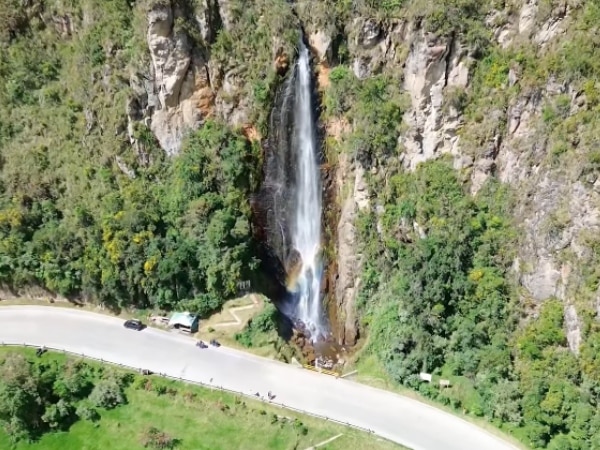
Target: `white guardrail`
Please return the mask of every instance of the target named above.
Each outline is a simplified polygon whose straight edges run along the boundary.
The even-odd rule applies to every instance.
[[[246,397],[299,413],[317,418],[326,421],[335,423],[370,434],[376,434],[373,430],[368,429],[346,422],[341,421],[317,414],[298,409],[291,406],[269,400],[265,400],[263,397],[259,398],[253,395],[238,391],[197,381],[189,380],[184,378],[171,376],[163,373],[153,372],[152,375],[157,375],[169,379],[195,385],[214,390],[216,390]],[[130,370],[140,373],[143,369],[118,363],[115,363],[86,355],[82,353],[77,353],[62,349],[46,346],[44,346],[45,349],[52,351],[79,357],[84,358]],[[33,348],[40,348],[40,346],[25,343],[21,344],[0,342],[0,346],[28,347]],[[387,440],[386,438],[381,437],[379,438]]]

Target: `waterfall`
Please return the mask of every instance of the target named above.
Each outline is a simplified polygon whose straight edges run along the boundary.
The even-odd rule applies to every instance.
[[[321,257],[321,221],[322,209],[320,170],[317,160],[317,145],[314,113],[312,104],[311,73],[308,48],[301,42],[296,67],[294,104],[293,108],[294,122],[292,149],[295,153],[295,208],[291,227],[291,239],[294,250],[298,252],[300,268],[297,275],[295,288],[296,302],[295,316],[309,329],[314,340],[325,331],[320,292],[323,269]]]
[[[285,293],[281,292],[278,298],[278,307],[287,317],[302,324],[310,333],[314,343],[328,331],[326,316],[323,312],[321,294],[321,282],[323,274],[323,263],[321,259],[321,239],[322,199],[321,176],[318,158],[319,152],[316,133],[316,116],[313,103],[313,88],[309,49],[300,41],[298,59],[289,75],[277,91],[271,116],[264,169],[265,177],[260,191],[252,201],[257,228],[264,242],[265,259],[278,283],[285,287]]]

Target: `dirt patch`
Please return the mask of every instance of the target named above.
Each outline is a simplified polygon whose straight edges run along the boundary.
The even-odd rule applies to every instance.
[[[250,141],[252,142],[256,142],[260,141],[262,137],[261,136],[259,132],[256,128],[255,126],[249,124],[244,126],[242,130],[242,134]]]
[[[133,318],[142,320],[145,323],[148,316],[148,311],[144,310],[126,309],[122,309],[119,311],[115,311],[103,306],[90,303],[76,303],[66,300],[62,300],[51,297],[30,297],[25,296],[21,297],[0,297],[0,306],[23,305],[46,306],[54,307],[75,309],[122,318],[123,320]]]
[[[324,64],[322,63],[317,65],[317,82],[319,90],[322,91],[326,89],[330,84],[330,80],[329,76],[331,69]]]
[[[0,301],[20,301],[24,300],[31,301],[49,303],[51,304],[56,303],[78,304],[79,300],[71,302],[66,298],[59,295],[50,293],[44,289],[37,287],[29,287],[18,290],[12,291],[4,288],[0,288]]]
[[[230,334],[241,331],[246,325],[250,318],[251,318],[263,309],[265,301],[255,294],[251,294],[244,297],[226,302],[220,312],[212,315],[204,321],[201,320],[199,333],[210,333],[210,330],[223,330]]]
[[[343,118],[335,118],[327,121],[325,125],[326,131],[326,135],[334,138],[339,141],[341,138],[343,136],[351,131],[351,127],[347,120]]]
[[[195,334],[195,338],[207,341],[212,339],[216,339],[229,346],[236,347],[240,347],[235,340],[235,334],[243,330],[251,318],[258,314],[263,310],[265,301],[260,295],[254,294],[250,294],[244,297],[228,301],[224,305],[221,311],[212,315],[204,320],[200,319],[200,324],[199,331]]]

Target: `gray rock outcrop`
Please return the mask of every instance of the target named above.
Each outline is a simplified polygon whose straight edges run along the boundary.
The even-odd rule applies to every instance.
[[[510,64],[506,84],[498,90],[520,88],[505,107],[485,103],[480,109],[484,126],[467,125],[458,100],[471,90],[473,58],[463,36],[434,36],[426,32],[417,21],[391,20],[380,23],[369,17],[355,17],[347,28],[350,64],[357,78],[363,79],[381,72],[394,74],[410,98],[410,107],[403,116],[403,131],[398,144],[400,160],[406,170],[414,170],[419,163],[445,155],[452,155],[455,169],[461,170],[469,182],[471,191],[475,196],[492,174],[519,192],[520,199],[514,212],[515,223],[523,230],[513,271],[522,288],[523,299],[538,305],[555,296],[564,302],[566,333],[570,349],[577,353],[582,337],[580,311],[581,303],[576,301],[584,275],[582,267],[593,258],[588,243],[589,239],[600,231],[600,180],[592,173],[582,180],[578,170],[552,166],[551,143],[541,117],[544,108],[560,101],[564,110],[563,121],[577,114],[586,103],[585,96],[568,85],[549,78],[541,88],[531,89],[520,85],[523,81],[519,64]],[[528,41],[540,51],[551,45],[567,30],[572,6],[570,2],[560,2],[543,12],[537,0],[526,0],[517,4],[506,5],[506,11],[496,10],[485,19],[488,26],[501,49]],[[338,277],[335,300],[343,318],[351,309],[360,280],[360,258],[355,255],[355,230],[352,225],[356,218],[359,199],[353,194],[340,196],[340,215],[337,229]],[[338,169],[346,180],[354,180],[360,170],[342,159]],[[313,49],[321,60],[327,49],[318,30],[311,35]],[[384,171],[390,161],[381,161],[380,170]],[[578,137],[574,137],[572,145],[576,150]],[[347,327],[353,335],[353,323],[348,323]],[[381,209],[381,204],[368,206]]]
[[[158,102],[150,112],[150,127],[163,149],[170,155],[178,153],[183,137],[187,131],[198,128],[212,112],[214,96],[210,82],[208,66],[201,50],[193,47],[187,34],[176,26],[175,9],[169,6],[156,6],[148,14],[147,42],[152,63],[151,72],[153,79],[152,91],[158,98]]]
[[[356,307],[356,300],[361,282],[360,275],[362,264],[362,258],[358,251],[356,231],[356,221],[359,211],[367,209],[370,204],[368,190],[364,177],[364,168],[356,161],[351,161],[347,155],[342,155],[339,161],[336,180],[337,194],[341,207],[340,217],[337,226],[337,240],[336,244],[337,264],[337,280],[334,293],[336,302],[338,339],[341,345],[354,345],[358,337],[358,321]]]

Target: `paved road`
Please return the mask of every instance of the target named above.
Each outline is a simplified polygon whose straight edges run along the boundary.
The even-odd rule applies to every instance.
[[[417,450],[515,450],[513,446],[462,419],[412,399],[343,379],[339,379],[224,347],[201,350],[194,347],[194,341],[184,336],[149,328],[140,332],[124,329],[122,320],[111,317],[78,310],[35,306],[2,306],[0,310],[0,341],[7,343],[25,343],[59,348],[116,363],[143,368],[173,376],[206,383],[212,378],[215,385],[250,394],[259,392],[264,396],[270,389],[277,397],[275,401],[303,410],[373,430],[376,434]]]

